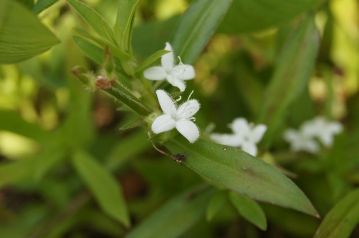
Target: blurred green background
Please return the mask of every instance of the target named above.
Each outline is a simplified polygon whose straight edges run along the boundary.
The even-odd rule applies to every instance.
[[[139,224],[168,200],[202,181],[200,177],[185,168],[162,156],[153,148],[147,137],[147,132],[140,127],[135,116],[101,93],[87,88],[75,79],[70,70],[77,65],[85,66],[94,73],[103,68],[88,57],[74,42],[75,28],[86,27],[82,20],[72,11],[66,1],[54,1],[53,5],[39,13],[38,17],[57,37],[61,42],[44,53],[16,64],[0,64],[0,238],[31,237],[124,237],[132,228],[126,228],[120,224],[107,208],[101,207],[86,186],[92,175],[96,184],[96,169],[87,175],[72,158],[80,149],[112,173],[125,198],[133,227]],[[287,120],[280,125],[278,131],[282,132],[286,127],[297,127],[304,121],[320,114],[342,122],[346,129],[337,139],[333,147],[316,156],[290,153],[279,132],[275,133],[271,147],[263,146],[266,150],[263,159],[286,170],[290,176],[306,194],[323,217],[347,193],[359,185],[359,2],[355,0],[305,1],[297,4],[273,1],[271,5],[258,8],[247,1],[234,0],[227,14],[194,64],[197,76],[191,85],[202,105],[198,123],[203,130],[211,123],[216,124],[216,129],[224,131],[234,117],[243,116],[255,122],[266,100],[265,90],[275,72],[279,53],[286,45],[286,38],[308,15],[313,16],[320,36],[320,43],[313,73],[309,77],[304,90],[300,92],[287,110]],[[227,202],[211,221],[206,221],[203,212],[187,206],[174,220],[169,215],[163,227],[152,224],[152,229],[159,229],[158,237],[276,237],[312,237],[321,220],[271,205],[263,205],[268,221],[268,231],[261,231],[237,214]],[[141,61],[156,51],[163,48],[165,42],[172,41],[179,23],[190,4],[197,1],[175,0],[143,0],[137,10],[134,22],[133,47],[137,60]],[[86,0],[88,4],[102,14],[109,23],[114,23],[117,11],[117,0]],[[359,237],[359,230],[355,229],[351,237]],[[173,207],[180,206],[181,201],[174,201]],[[279,92],[275,101],[280,101],[282,96]],[[162,229],[174,236],[161,234]],[[176,226],[181,227],[180,232],[174,231]],[[284,85],[280,92],[284,92],[288,89]],[[107,179],[97,181],[99,186]]]

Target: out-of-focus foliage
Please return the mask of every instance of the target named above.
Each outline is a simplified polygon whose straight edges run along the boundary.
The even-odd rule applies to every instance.
[[[0,237],[18,238],[29,237],[243,237],[253,238],[296,237],[358,237],[359,131],[359,3],[355,0],[309,0],[297,1],[275,0],[165,0],[1,0],[0,8]],[[143,77],[143,70],[157,64],[167,51],[163,50],[165,42],[170,42],[183,63],[192,63],[196,70],[196,80],[187,82],[186,99],[191,89],[201,104],[196,123],[201,129],[201,139],[192,145],[172,133],[156,136],[150,133],[150,125],[159,108],[154,92],[160,86],[176,96],[180,95],[164,83],[152,83]],[[288,127],[297,128],[305,121],[319,115],[342,122],[345,129],[332,146],[315,155],[292,152],[283,140],[283,131]],[[255,158],[239,150],[215,144],[208,139],[212,124],[219,131],[228,130],[227,126],[237,116],[268,125],[263,143],[259,144],[259,155]]]

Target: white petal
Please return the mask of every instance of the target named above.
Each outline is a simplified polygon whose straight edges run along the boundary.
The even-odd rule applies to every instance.
[[[312,153],[317,153],[319,150],[320,149],[318,143],[316,141],[312,140],[310,140],[306,141],[306,142],[301,149],[301,150]]]
[[[250,129],[250,127],[246,119],[242,118],[237,118],[230,124],[230,128],[236,133],[245,134],[249,133]]]
[[[162,80],[166,79],[166,73],[164,68],[159,66],[154,66],[149,68],[144,71],[144,77],[150,80]]]
[[[212,140],[219,144],[226,145],[226,146],[239,147],[242,143],[242,138],[237,135],[233,134],[215,134],[215,133],[210,136]]]
[[[195,71],[192,65],[184,64],[179,64],[173,68],[172,73],[176,78],[183,80],[189,80],[194,78],[195,76]]]
[[[188,120],[181,120],[176,122],[176,128],[180,134],[182,134],[190,143],[194,143],[199,137],[199,130],[198,128],[192,121]]]
[[[164,114],[159,116],[153,121],[153,122],[151,127],[152,131],[156,134],[171,130],[174,128],[176,123],[169,115]]]
[[[193,99],[185,102],[179,106],[177,112],[177,116],[181,119],[190,119],[193,115],[197,113],[200,108],[200,105],[198,101],[194,99]]]
[[[342,132],[343,131],[343,127],[340,123],[336,122],[332,122],[330,126],[330,130],[333,134],[337,134]]]
[[[170,115],[174,116],[176,113],[176,105],[173,101],[171,97],[163,90],[156,90],[156,94],[161,108],[164,113]]]
[[[268,128],[264,125],[260,124],[260,125],[255,126],[252,132],[251,139],[252,139],[254,143],[258,143],[262,138],[267,129]]]
[[[330,147],[333,143],[333,139],[334,135],[329,133],[323,133],[323,134],[319,136],[319,140],[327,147]]]
[[[172,47],[170,44],[171,43],[166,42],[165,50],[170,51],[170,52],[163,55],[162,54],[161,61],[162,67],[163,67],[168,71],[172,70],[174,66],[174,55]]]
[[[287,142],[291,143],[299,139],[297,138],[299,137],[298,134],[300,134],[296,131],[292,129],[287,129],[284,133],[283,139],[284,138]]]
[[[243,143],[241,146],[242,150],[249,154],[253,156],[256,156],[257,154],[257,149],[256,144],[252,143],[251,143],[245,142],[247,143]]]
[[[174,77],[170,75],[167,75],[167,78],[166,78],[169,83],[173,86],[179,88],[180,91],[183,92],[185,91],[186,86],[184,82],[184,81],[181,80]]]

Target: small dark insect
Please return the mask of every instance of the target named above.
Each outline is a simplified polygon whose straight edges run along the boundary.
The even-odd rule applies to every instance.
[[[96,81],[96,86],[97,88],[105,90],[108,89],[112,88],[114,84],[114,80],[110,80],[106,77],[102,75],[98,75],[100,76],[97,76]]]
[[[173,158],[177,163],[181,163],[185,161],[186,160],[186,156],[183,154],[175,154],[173,157]]]

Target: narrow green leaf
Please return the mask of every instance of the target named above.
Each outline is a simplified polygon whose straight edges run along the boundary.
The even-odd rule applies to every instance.
[[[247,0],[234,0],[231,7],[219,28],[219,31],[225,33],[238,33],[258,31],[271,27],[286,24],[293,18],[301,13],[310,11],[319,5],[324,0],[304,0],[298,1],[276,0],[263,0],[259,1]]]
[[[210,38],[216,30],[222,19],[231,5],[232,0],[223,0],[219,1],[207,0],[198,0],[192,4],[183,17],[175,35],[173,42],[173,45],[177,55],[180,56],[185,63],[193,63],[206,45]]]
[[[247,220],[262,230],[266,230],[267,226],[266,217],[264,212],[260,206],[253,200],[245,196],[243,196],[233,192],[229,192],[229,198],[231,202],[237,210],[240,215]]]
[[[27,9],[22,5],[15,1],[11,0],[2,0],[0,3],[0,64],[7,64],[16,63],[30,58],[44,52],[59,42],[52,32],[47,29],[32,12]]]
[[[112,176],[109,172],[104,169],[96,160],[89,155],[84,152],[77,152],[73,158],[73,163],[77,171],[91,191],[95,198],[98,203],[104,212],[113,218],[121,222],[126,226],[129,226],[130,222],[128,213],[122,193],[120,185]]]
[[[140,131],[135,132],[127,137],[123,140],[116,144],[109,154],[107,161],[107,167],[111,170],[113,170],[119,167],[123,164],[124,164],[126,160],[130,159],[141,153],[152,146],[148,139],[147,140],[146,133],[142,130],[138,130]]]
[[[82,17],[84,21],[96,31],[100,37],[102,37],[111,43],[116,44],[114,34],[110,26],[109,25],[101,15],[93,9],[84,3],[77,0],[67,0],[68,2],[78,14]]]
[[[4,163],[0,164],[0,188],[10,184],[14,185],[13,184],[22,180],[29,177],[31,173],[31,169],[28,168],[31,166],[31,160],[19,160],[19,161]]]
[[[159,59],[161,58],[161,56],[169,52],[165,50],[159,50],[157,51],[145,59],[141,65],[139,65],[136,71],[138,72],[142,72],[143,71],[147,68],[149,67]]]
[[[115,31],[116,39],[119,39],[121,49],[125,51],[126,52],[131,52],[132,50],[132,45],[131,47],[132,39],[133,23],[134,21],[136,10],[140,2],[140,0],[118,0],[118,9],[116,22],[115,27]]]
[[[301,95],[306,88],[307,83],[312,73],[314,67],[319,45],[319,35],[312,18],[309,18],[303,22],[289,34],[284,46],[280,51],[276,65],[275,71],[267,90],[265,94],[265,99],[261,114],[261,121],[268,125],[268,130],[265,136],[265,141],[269,143],[286,117],[287,108],[294,102],[297,97]]]
[[[182,154],[186,157],[183,163],[189,168],[201,176],[210,183],[220,188],[226,188],[257,200],[297,210],[314,216],[318,216],[317,212],[303,192],[289,179],[285,176],[276,168],[235,148],[222,146],[211,142],[200,139],[194,144],[189,143],[181,138],[179,139],[173,139],[165,145],[175,154]]]
[[[35,140],[36,141],[42,141],[46,138],[48,138],[48,133],[44,130],[38,125],[32,123],[26,122],[24,119],[23,120],[19,114],[13,111],[7,110],[0,110],[0,130],[2,130],[12,132]]]
[[[197,191],[192,189],[191,191],[182,194],[173,198],[165,204],[136,227],[128,234],[127,238],[172,238],[179,237],[200,220],[199,219],[204,215],[206,206],[212,191]]]
[[[101,65],[104,61],[104,51],[101,47],[96,45],[95,43],[90,40],[80,36],[73,36],[74,40],[77,45],[81,50],[83,54],[84,54],[98,64],[100,64]]]
[[[211,221],[214,217],[220,210],[224,205],[226,201],[226,197],[224,192],[220,191],[219,191],[211,198],[206,211],[206,217],[207,221]]]
[[[50,7],[57,2],[59,1],[57,0],[37,0],[36,4],[33,6],[32,10],[37,14],[38,14]]]
[[[335,205],[332,209],[326,216],[315,234],[314,238],[348,238],[356,226],[359,222],[359,189],[356,189],[351,192]]]

